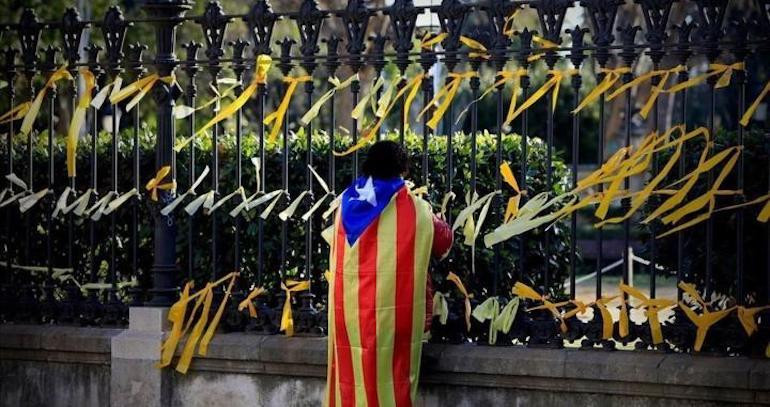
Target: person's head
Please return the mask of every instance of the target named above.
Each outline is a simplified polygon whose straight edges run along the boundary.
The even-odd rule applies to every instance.
[[[374,178],[386,179],[390,178],[406,176],[408,173],[409,162],[407,153],[403,147],[397,143],[389,140],[375,142],[369,149],[361,169],[364,176],[370,176]]]

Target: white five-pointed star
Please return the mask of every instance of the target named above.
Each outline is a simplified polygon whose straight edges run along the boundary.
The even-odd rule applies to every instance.
[[[366,182],[364,186],[360,188],[356,185],[355,190],[359,197],[351,197],[350,200],[364,201],[368,202],[371,206],[377,206],[376,194],[374,189],[372,177],[369,177]]]

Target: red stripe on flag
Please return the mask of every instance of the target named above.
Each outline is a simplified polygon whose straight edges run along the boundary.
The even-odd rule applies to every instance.
[[[341,406],[356,406],[355,393],[355,381],[353,373],[352,358],[348,334],[345,323],[344,306],[344,291],[343,282],[344,278],[343,271],[346,241],[345,233],[341,221],[338,221],[337,228],[336,260],[335,273],[333,277],[334,287],[334,312],[335,332],[336,336],[335,341],[335,346],[338,352],[338,372],[339,376],[337,382],[340,388]]]
[[[377,332],[376,328],[377,268],[378,219],[375,219],[360,238],[358,275],[359,279],[359,320],[362,355],[363,374],[366,398],[368,407],[378,407],[377,382]]]
[[[414,282],[414,254],[416,215],[414,204],[404,187],[398,194],[396,198],[397,227],[396,266],[395,332],[393,358],[393,376],[396,405],[400,407],[406,407],[411,406],[411,391],[410,374],[412,329]]]

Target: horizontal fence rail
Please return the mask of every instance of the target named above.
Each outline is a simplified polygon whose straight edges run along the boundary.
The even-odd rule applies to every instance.
[[[764,355],[770,338],[770,286],[770,225],[761,219],[770,189],[770,134],[766,115],[770,42],[770,1],[550,0],[465,2],[450,0],[419,6],[404,0],[377,7],[355,0],[338,9],[322,9],[312,0],[273,9],[265,0],[249,2],[246,14],[228,14],[218,1],[199,6],[183,1],[148,0],[140,14],[110,7],[101,18],[83,18],[71,7],[58,20],[44,21],[31,9],[21,10],[18,22],[1,24],[3,81],[0,124],[4,142],[2,208],[2,321],[110,325],[126,324],[128,305],[171,306],[182,292],[212,289],[215,316],[226,331],[286,332],[325,334],[328,251],[322,232],[333,223],[332,206],[357,174],[368,142],[391,137],[407,147],[411,160],[410,180],[457,229],[451,257],[432,264],[434,315],[430,341],[441,342],[616,349],[620,347],[723,354]],[[661,207],[691,205],[697,218],[673,219],[655,215]],[[621,288],[607,292],[605,271],[619,269]],[[580,300],[579,285],[594,278],[593,301]],[[650,282],[634,288],[634,268],[645,270]],[[594,247],[590,261],[578,248]],[[434,25],[417,24],[430,14]],[[660,296],[664,279],[671,290]],[[605,250],[619,244],[618,256]],[[692,219],[692,227],[673,229]]]

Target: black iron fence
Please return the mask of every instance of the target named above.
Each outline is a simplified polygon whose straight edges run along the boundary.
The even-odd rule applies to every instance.
[[[508,190],[498,169],[505,162],[513,163],[521,205],[544,190],[559,195],[579,186],[580,146],[592,145],[597,169],[618,147],[633,146],[640,136],[681,124],[690,130],[702,125],[711,136],[705,144],[686,144],[667,180],[686,179],[706,144],[718,151],[738,145],[742,150],[727,181],[734,191],[720,207],[746,203],[768,192],[770,138],[761,112],[747,125],[738,124],[766,81],[770,46],[770,1],[580,1],[554,0],[465,2],[450,0],[425,7],[401,0],[380,8],[352,0],[340,9],[320,9],[314,0],[303,0],[297,9],[272,9],[266,1],[254,1],[246,14],[227,14],[218,2],[207,3],[202,15],[189,15],[190,2],[150,0],[143,4],[144,18],[125,18],[120,8],[111,6],[102,19],[83,19],[71,8],[58,21],[40,21],[33,10],[23,10],[17,23],[3,24],[3,93],[6,189],[3,193],[2,319],[6,320],[107,325],[125,324],[128,304],[171,305],[185,280],[212,281],[235,270],[241,273],[223,324],[226,329],[278,333],[286,291],[279,284],[287,279],[310,280],[310,289],[294,296],[297,333],[324,333],[327,248],[319,235],[330,221],[320,215],[359,171],[359,150],[341,157],[334,154],[368,138],[393,137],[408,146],[413,160],[412,178],[437,204],[452,191],[448,220],[458,216],[468,191],[504,193],[493,195],[485,232],[504,222]],[[622,322],[627,306],[610,321],[601,274],[606,263],[604,228],[590,228],[599,252],[591,263],[578,255],[578,229],[595,221],[574,210],[549,228],[543,225],[490,248],[463,245],[459,231],[456,253],[447,262],[434,264],[433,278],[448,311],[446,322],[433,323],[433,341],[560,346],[567,341],[590,347],[635,343],[637,348],[691,350],[700,324],[679,306],[662,323],[664,341],[656,340],[649,305],[642,306],[651,317]],[[705,297],[703,311],[739,310],[715,321],[702,350],[723,353],[761,353],[770,335],[770,313],[753,307],[770,302],[770,227],[754,220],[753,205],[714,213],[705,222],[658,240],[665,227],[656,222],[641,227],[639,216],[625,219],[617,233],[624,249],[640,239],[649,267],[648,297],[656,298],[658,273],[671,273],[676,282],[692,282]],[[630,84],[648,72],[663,72],[649,77],[650,99],[634,86],[610,103],[609,90],[595,94],[596,127],[572,112],[599,86]],[[519,106],[542,89],[539,81],[565,80],[561,99],[551,90],[509,122],[510,82],[520,91]],[[574,300],[535,311],[509,307],[515,282],[524,282],[546,297],[526,299],[530,305],[543,301]],[[341,107],[381,108],[374,103],[393,96],[393,116],[382,130],[371,132],[379,116],[351,115]],[[448,102],[437,132],[430,116],[443,107],[429,104],[438,92],[449,92],[467,78],[466,102]],[[595,304],[576,301],[576,275],[596,271]],[[199,129],[245,91],[249,97],[245,104],[201,134]],[[254,286],[266,287],[269,294],[253,298],[257,319],[237,307]],[[499,303],[483,307],[466,331],[465,301],[481,304],[494,297]],[[83,126],[75,129],[76,151],[66,135],[86,92]],[[712,64],[703,83],[674,92],[670,89],[691,79],[690,68],[702,71]],[[203,43],[176,44],[178,28],[202,31]],[[660,173],[671,152],[659,151],[644,172],[651,178]],[[336,88],[313,121],[298,121],[327,92]],[[475,296],[468,299],[442,276],[452,270]],[[133,30],[155,31],[153,43],[125,43]],[[501,307],[513,313],[508,329],[490,328]],[[667,199],[664,193],[651,195],[641,212],[649,215]],[[708,191],[719,177],[718,166],[688,197]],[[273,67],[262,81],[256,56],[272,55]],[[621,281],[628,284],[633,257],[624,254]],[[287,94],[286,115],[264,125]],[[225,44],[228,26],[238,26],[246,35]],[[439,25],[417,27],[418,16],[433,13]],[[41,109],[34,122],[25,123],[37,95]],[[630,194],[614,210],[621,214],[633,208]],[[280,28],[293,34],[277,41],[272,32]],[[450,73],[443,84],[434,81],[443,68]],[[537,27],[524,27],[528,12]],[[615,24],[619,14],[624,14],[627,25]],[[351,82],[326,82],[337,75]],[[633,190],[629,176],[621,189]],[[565,19],[581,24],[565,29]],[[571,156],[565,165],[559,150]],[[415,118],[424,105],[429,113]],[[388,78],[378,90],[378,78]]]

